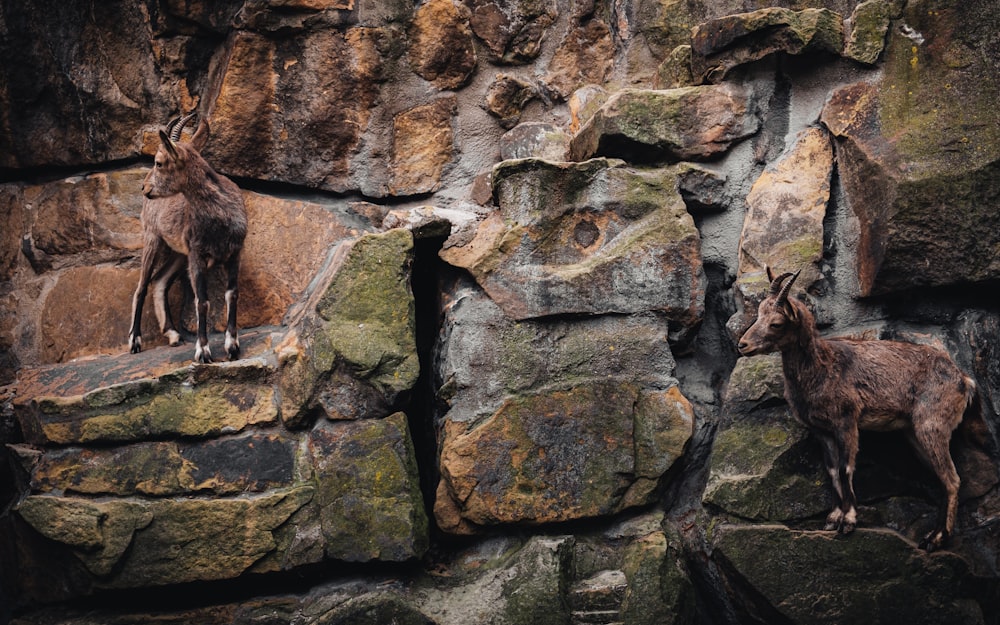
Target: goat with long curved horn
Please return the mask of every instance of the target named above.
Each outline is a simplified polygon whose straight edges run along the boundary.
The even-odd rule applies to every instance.
[[[946,352],[929,346],[893,341],[852,339],[842,337],[824,338],[819,335],[813,315],[804,303],[788,295],[799,272],[773,277],[768,295],[759,305],[757,321],[742,335],[737,348],[744,357],[780,351],[786,396],[792,415],[805,425],[820,442],[837,503],[827,517],[826,529],[848,534],[857,524],[856,497],[853,486],[860,429],[881,431],[902,430],[916,450],[934,472],[946,492],[941,524],[925,536],[922,544],[928,551],[944,546],[955,530],[960,480],[949,451],[952,433],[968,411],[978,406],[976,382],[962,372]]]
[[[198,153],[208,140],[209,124],[203,118],[189,142],[180,141],[182,129],[194,116],[193,112],[171,122],[159,135],[161,143],[152,167],[143,184],[144,203],[142,213],[144,244],[139,284],[134,294],[129,346],[132,353],[142,351],[141,318],[144,299],[150,282],[154,285],[153,295],[155,310],[162,331],[171,345],[179,345],[181,337],[174,327],[167,308],[166,293],[172,280],[186,265],[194,294],[198,332],[194,358],[200,362],[212,362],[207,335],[207,270],[214,265],[223,265],[228,275],[226,294],[227,316],[225,349],[230,359],[237,359],[240,352],[236,319],[238,292],[237,284],[240,256],[247,229],[247,216],[241,192],[235,183],[214,171]]]

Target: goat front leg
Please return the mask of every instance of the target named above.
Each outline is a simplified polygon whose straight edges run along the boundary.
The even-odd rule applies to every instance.
[[[844,500],[844,489],[841,481],[840,460],[840,451],[836,441],[833,437],[825,433],[815,433],[821,445],[826,470],[831,480],[834,496],[834,506],[826,519],[824,530],[832,531],[841,529],[844,518],[843,504]]]
[[[128,339],[130,352],[134,354],[142,351],[141,329],[142,321],[142,312],[148,288],[157,260],[165,244],[158,238],[146,238],[141,257],[141,265],[139,282],[133,296],[131,317],[132,321]]]
[[[237,319],[238,289],[238,278],[240,261],[239,254],[235,254],[226,264],[227,276],[228,283],[225,298],[227,309],[227,324],[225,338],[225,348],[231,360],[238,360],[240,353],[240,346],[238,338]]]
[[[189,258],[189,272],[192,288],[194,293],[197,328],[197,334],[194,359],[196,362],[209,363],[213,361],[208,342],[207,329],[207,320],[209,309],[209,303],[207,293],[207,266],[192,253]]]

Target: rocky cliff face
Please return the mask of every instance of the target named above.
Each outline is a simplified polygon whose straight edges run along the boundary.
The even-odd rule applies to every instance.
[[[509,625],[549,623],[1000,623],[1000,505],[996,437],[1000,399],[1000,119],[995,55],[1000,19],[989,1],[881,0],[790,3],[532,0],[241,0],[209,1],[0,2],[0,444],[0,623],[409,623]],[[766,289],[765,268],[802,271],[795,294],[811,306],[825,333],[929,342],[948,351],[980,387],[979,441],[959,432],[952,447],[963,481],[958,532],[947,550],[927,555],[913,543],[934,524],[941,490],[900,436],[863,433],[857,478],[861,526],[847,538],[820,531],[831,498],[818,447],[787,412],[778,356],[738,358],[734,346]],[[191,343],[168,348],[147,311],[142,354],[127,354],[126,341],[141,248],[141,186],[164,123],[189,109],[212,121],[205,159],[241,186],[250,218],[240,281],[241,360],[194,366]],[[168,299],[190,328],[190,299],[180,279]],[[222,277],[210,283],[212,323],[221,331]]]

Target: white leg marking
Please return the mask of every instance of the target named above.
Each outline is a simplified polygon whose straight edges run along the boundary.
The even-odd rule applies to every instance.
[[[165,334],[168,340],[170,346],[178,346],[181,342],[181,335],[175,330],[168,330]]]

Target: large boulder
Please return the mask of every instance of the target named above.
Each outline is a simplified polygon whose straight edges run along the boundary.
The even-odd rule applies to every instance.
[[[558,9],[551,3],[538,2],[534,0],[465,0],[472,13],[470,21],[473,32],[485,45],[489,60],[502,64],[525,64],[535,59],[541,52],[543,39],[559,15]]]
[[[712,532],[713,557],[722,564],[733,582],[743,585],[746,593],[756,593],[764,605],[756,608],[769,615],[769,622],[818,625],[856,621],[875,624],[906,622],[933,624],[975,625],[985,622],[983,608],[977,599],[992,600],[985,596],[976,598],[974,589],[965,587],[962,581],[968,570],[968,564],[957,555],[946,552],[927,554],[893,531],[859,529],[851,536],[842,539],[832,532],[798,532],[781,526],[743,526],[721,525]]]
[[[382,186],[385,178],[362,171],[365,181],[355,178],[352,163],[379,96],[383,60],[376,44],[384,34],[377,29],[357,27],[345,30],[317,30],[292,39],[273,39],[248,32],[239,32],[231,38],[226,62],[222,67],[218,95],[210,105],[213,135],[205,149],[205,158],[223,173],[266,180],[273,180],[338,191]]]
[[[691,63],[693,77],[700,82],[720,82],[733,67],[754,61],[779,52],[796,55],[812,52],[840,54],[844,46],[843,21],[840,15],[827,9],[810,8],[799,11],[777,7],[770,7],[747,13],[726,16],[703,23],[692,29],[691,44]]]
[[[510,318],[523,319],[562,314],[627,314],[649,311],[662,312],[681,328],[695,328],[703,315],[704,277],[701,266],[699,234],[676,189],[676,176],[668,169],[640,170],[627,167],[619,161],[596,159],[581,163],[560,163],[527,159],[500,163],[493,171],[493,190],[500,210],[483,221],[471,243],[444,249],[441,255],[449,263],[467,269]]]
[[[472,286],[455,292],[445,317],[439,357],[439,397],[450,408],[444,416],[440,446],[441,479],[434,510],[440,526],[448,532],[467,533],[496,524],[552,522],[605,515],[648,502],[661,478],[682,452],[693,429],[693,411],[672,378],[674,365],[662,323],[654,315],[606,316],[577,321],[515,321],[505,316],[497,305]]]
[[[161,54],[168,45],[177,57],[205,55],[211,45],[193,38],[161,38],[163,25],[152,19],[144,4],[118,0],[96,6],[88,2],[70,0],[53,7],[29,2],[6,6],[0,12],[0,28],[5,34],[0,50],[4,62],[0,71],[0,168],[29,168],[43,166],[77,166],[134,158],[140,153],[139,129],[146,124],[163,123],[171,111],[194,92],[204,73],[186,68],[177,76]]]
[[[609,97],[589,121],[584,124],[571,142],[570,153],[571,160],[582,160],[595,156],[615,157],[638,162],[661,160],[704,160],[719,156],[736,142],[752,135],[758,130],[760,123],[748,90],[731,84],[716,86],[685,87],[665,90],[625,89]]]
[[[838,170],[851,209],[858,223],[857,271],[860,295],[881,294],[915,288],[993,280],[1000,276],[1000,214],[994,209],[1000,200],[1000,115],[995,103],[1000,84],[988,54],[997,20],[988,3],[975,3],[961,11],[938,11],[932,2],[909,2],[904,12],[904,25],[891,30],[884,56],[883,70],[875,81],[852,84],[835,92],[824,108],[821,120],[836,138]]]
[[[792,418],[784,402],[780,354],[739,359],[729,381],[722,410],[723,418],[714,440],[703,501],[716,510],[750,520],[788,522],[825,514],[832,505],[832,492],[815,442],[810,439],[807,430]]]
[[[408,230],[395,229],[381,234],[368,234],[339,248],[333,260],[319,278],[316,290],[292,311],[294,330],[277,347],[280,371],[281,419],[292,428],[305,424],[318,413],[332,419],[381,417],[393,412],[415,383],[419,372],[419,361],[416,350],[414,304],[410,281],[414,237]]]
[[[194,367],[162,359],[165,349],[147,351],[124,367],[119,360],[96,359],[70,367],[57,366],[25,372],[15,410],[30,444],[12,447],[28,474],[27,495],[13,507],[22,523],[16,570],[35,570],[48,557],[67,564],[54,588],[37,590],[24,575],[23,601],[85,593],[98,588],[126,588],[234,578],[244,573],[285,570],[326,560],[399,562],[418,557],[427,549],[428,527],[406,415],[332,423],[321,419],[310,432],[285,430],[277,419],[274,355],[265,339],[246,341],[247,358],[232,363]]]

